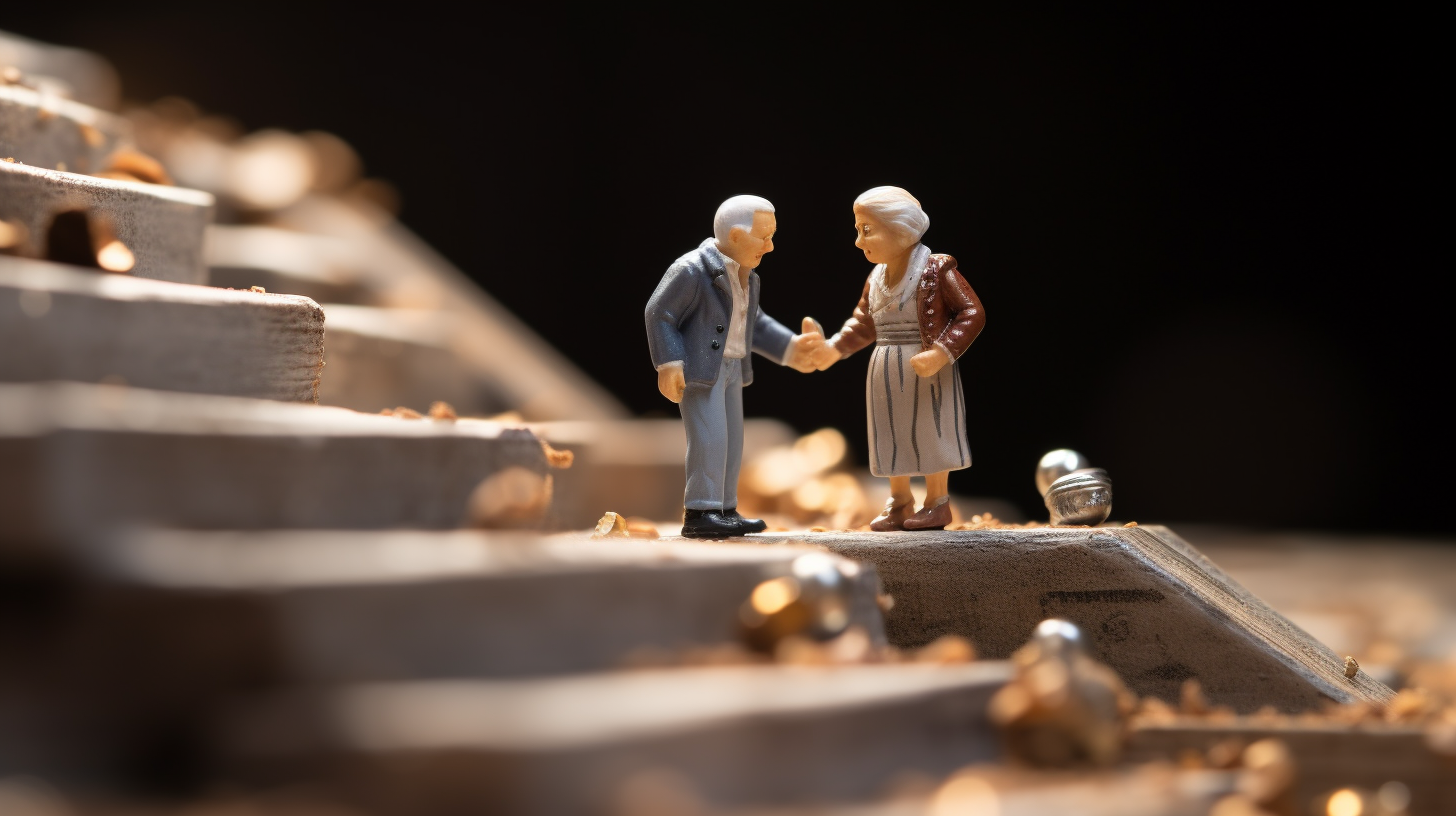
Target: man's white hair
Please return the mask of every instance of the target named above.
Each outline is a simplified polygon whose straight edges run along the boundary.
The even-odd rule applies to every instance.
[[[880,186],[864,192],[854,202],[854,206],[866,209],[886,227],[918,240],[922,237],[929,228],[930,220],[918,201],[907,191],[902,188],[891,186]]]
[[[775,213],[775,209],[772,203],[762,197],[751,195],[738,195],[725,200],[719,207],[715,215],[713,223],[714,237],[720,243],[729,243],[731,231],[734,227],[739,227],[746,231],[752,231],[755,212]]]

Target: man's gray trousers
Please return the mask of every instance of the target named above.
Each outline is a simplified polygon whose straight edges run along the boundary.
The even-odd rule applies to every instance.
[[[743,437],[743,417],[741,360],[724,357],[716,383],[710,386],[690,383],[686,386],[680,406],[687,438],[685,508],[693,510],[718,510],[737,507],[737,486],[742,457]]]

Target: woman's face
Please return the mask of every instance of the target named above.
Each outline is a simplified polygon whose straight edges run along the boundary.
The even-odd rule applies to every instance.
[[[859,206],[854,206],[856,236],[855,246],[863,251],[868,261],[874,264],[889,263],[899,257],[914,244],[914,239],[903,232],[886,228],[883,224],[871,211]]]

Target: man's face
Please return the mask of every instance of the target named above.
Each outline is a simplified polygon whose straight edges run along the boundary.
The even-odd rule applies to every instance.
[[[729,245],[723,248],[728,256],[745,269],[755,269],[765,255],[774,249],[773,238],[776,231],[776,219],[774,213],[766,212],[756,212],[751,230],[746,231],[739,227],[733,228],[730,234]]]
[[[907,244],[907,236],[903,232],[888,229],[869,211],[857,205],[854,209],[856,234],[855,246],[863,251],[868,261],[874,264],[888,263],[902,255],[914,242],[912,238]]]

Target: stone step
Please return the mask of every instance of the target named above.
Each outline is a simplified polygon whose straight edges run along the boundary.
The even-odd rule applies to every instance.
[[[0,68],[13,67],[22,71],[23,80],[51,94],[104,110],[115,110],[120,99],[120,81],[115,69],[104,59],[93,53],[79,49],[47,44],[0,30]]]
[[[967,763],[991,761],[1000,754],[999,741],[985,714],[988,699],[1012,675],[1008,663],[985,662],[952,666],[903,664],[838,667],[746,666],[636,671],[532,680],[377,684],[296,693],[236,708],[219,726],[221,753],[232,776],[255,783],[316,782],[369,813],[424,815],[473,813],[552,814],[617,814],[623,787],[644,774],[680,776],[713,805],[842,801],[871,797],[905,774],[943,775]]]
[[[9,351],[0,358],[0,382],[76,381],[83,382],[120,382],[141,388],[300,402],[316,402],[324,352],[324,313],[313,301],[302,297],[227,290],[106,274],[67,265],[0,256],[0,347]]]
[[[106,169],[107,159],[117,148],[130,141],[130,127],[124,119],[77,102],[23,86],[7,85],[0,81],[0,159],[12,158],[31,166],[82,173],[92,173]]]
[[[461,315],[439,310],[399,309],[326,304],[329,342],[325,354],[328,375],[320,388],[320,403],[371,412],[402,406],[425,412],[434,401],[447,401],[461,415],[495,415],[516,407],[511,395],[488,370],[480,368],[462,346]]]
[[[168,606],[179,620],[189,618],[188,609],[228,605],[272,635],[268,642],[252,642],[251,672],[298,685],[429,678],[512,677],[621,668],[639,651],[737,643],[739,609],[760,582],[787,574],[794,559],[819,550],[801,547],[750,548],[699,542],[623,539],[586,540],[484,531],[212,532],[151,530],[103,537],[84,549],[83,562],[109,596],[137,599],[150,609]],[[854,580],[848,625],[862,627],[875,643],[885,643],[874,570],[860,570]],[[181,647],[170,664],[183,666],[193,657]]]
[[[57,215],[70,211],[85,211],[89,218],[103,220],[134,257],[131,276],[195,284],[207,282],[202,252],[204,229],[212,214],[213,196],[189,189],[99,178],[0,161],[0,219],[23,225],[30,237],[20,254],[41,259],[46,256],[48,234]]]
[[[127,753],[185,738],[199,752],[196,735],[168,735],[168,728],[192,729],[227,697],[271,689],[430,679],[506,678],[619,668],[647,649],[657,654],[738,642],[738,610],[761,581],[789,574],[793,559],[818,550],[635,540],[566,541],[513,533],[472,531],[218,532],[141,530],[97,536],[71,548],[74,558],[42,569],[0,561],[0,590],[10,597],[0,608],[0,635],[25,628],[25,639],[0,637],[0,765],[38,775],[125,775]],[[875,575],[862,570],[852,586],[849,623],[884,644]]]
[[[1114,668],[1133,692],[1177,703],[1184,680],[1197,678],[1210,702],[1249,714],[1267,705],[1288,712],[1316,709],[1332,701],[1388,703],[1394,692],[1363,672],[1346,679],[1343,659],[1240,586],[1165,526],[1144,525],[1135,527],[994,529],[891,533],[849,532],[758,534],[743,540],[758,543],[806,542],[875,566],[895,603],[885,621],[891,644],[911,648],[951,632],[969,638],[983,657],[1002,659],[1025,642],[1039,621],[1056,616],[1072,621],[1091,637],[1094,656]]]
[[[541,441],[529,431],[486,421],[442,422],[360,414],[343,409],[228,397],[179,394],[116,386],[55,383],[0,386],[0,519],[0,543],[66,541],[126,525],[239,530],[305,528],[363,529],[392,527],[453,528],[463,523],[470,493],[484,479],[513,465],[540,474],[548,469]]]
[[[379,305],[394,308],[434,310],[454,314],[454,349],[473,369],[484,373],[506,395],[509,406],[531,421],[623,419],[628,412],[609,391],[586,376],[569,359],[570,348],[556,349],[414,234],[381,212],[366,212],[366,205],[349,203],[319,195],[311,195],[270,217],[275,226],[346,242],[368,264],[359,271],[362,279],[390,281],[388,287],[379,289]],[[561,339],[582,339],[581,334],[568,331],[560,335]]]
[[[674,418],[586,422],[572,421],[533,423],[529,426],[555,448],[572,451],[576,459],[571,469],[555,474],[556,497],[551,510],[552,527],[565,530],[591,529],[606,510],[666,522],[681,519],[686,478],[684,466],[686,443],[682,420]],[[789,425],[775,419],[753,418],[744,421],[743,459],[748,462],[771,448],[791,444],[798,436]],[[661,530],[675,535],[679,528]]]
[[[270,292],[304,295],[321,303],[370,306],[380,303],[379,292],[386,284],[370,277],[371,268],[354,245],[343,240],[271,227],[214,224],[208,227],[205,251],[210,285],[242,289],[260,285]]]
[[[1247,745],[1262,739],[1276,739],[1286,744],[1297,761],[1294,802],[1310,807],[1308,812],[1324,813],[1322,797],[1340,788],[1362,788],[1373,793],[1392,781],[1404,786],[1409,793],[1409,816],[1445,816],[1456,812],[1456,755],[1442,754],[1432,748],[1424,727],[1376,722],[1357,725],[1330,722],[1322,723],[1259,724],[1247,720],[1231,723],[1183,723],[1154,726],[1143,725],[1132,732],[1127,753],[1131,761],[1151,761],[1184,755],[1190,752],[1204,753],[1221,744]]]

